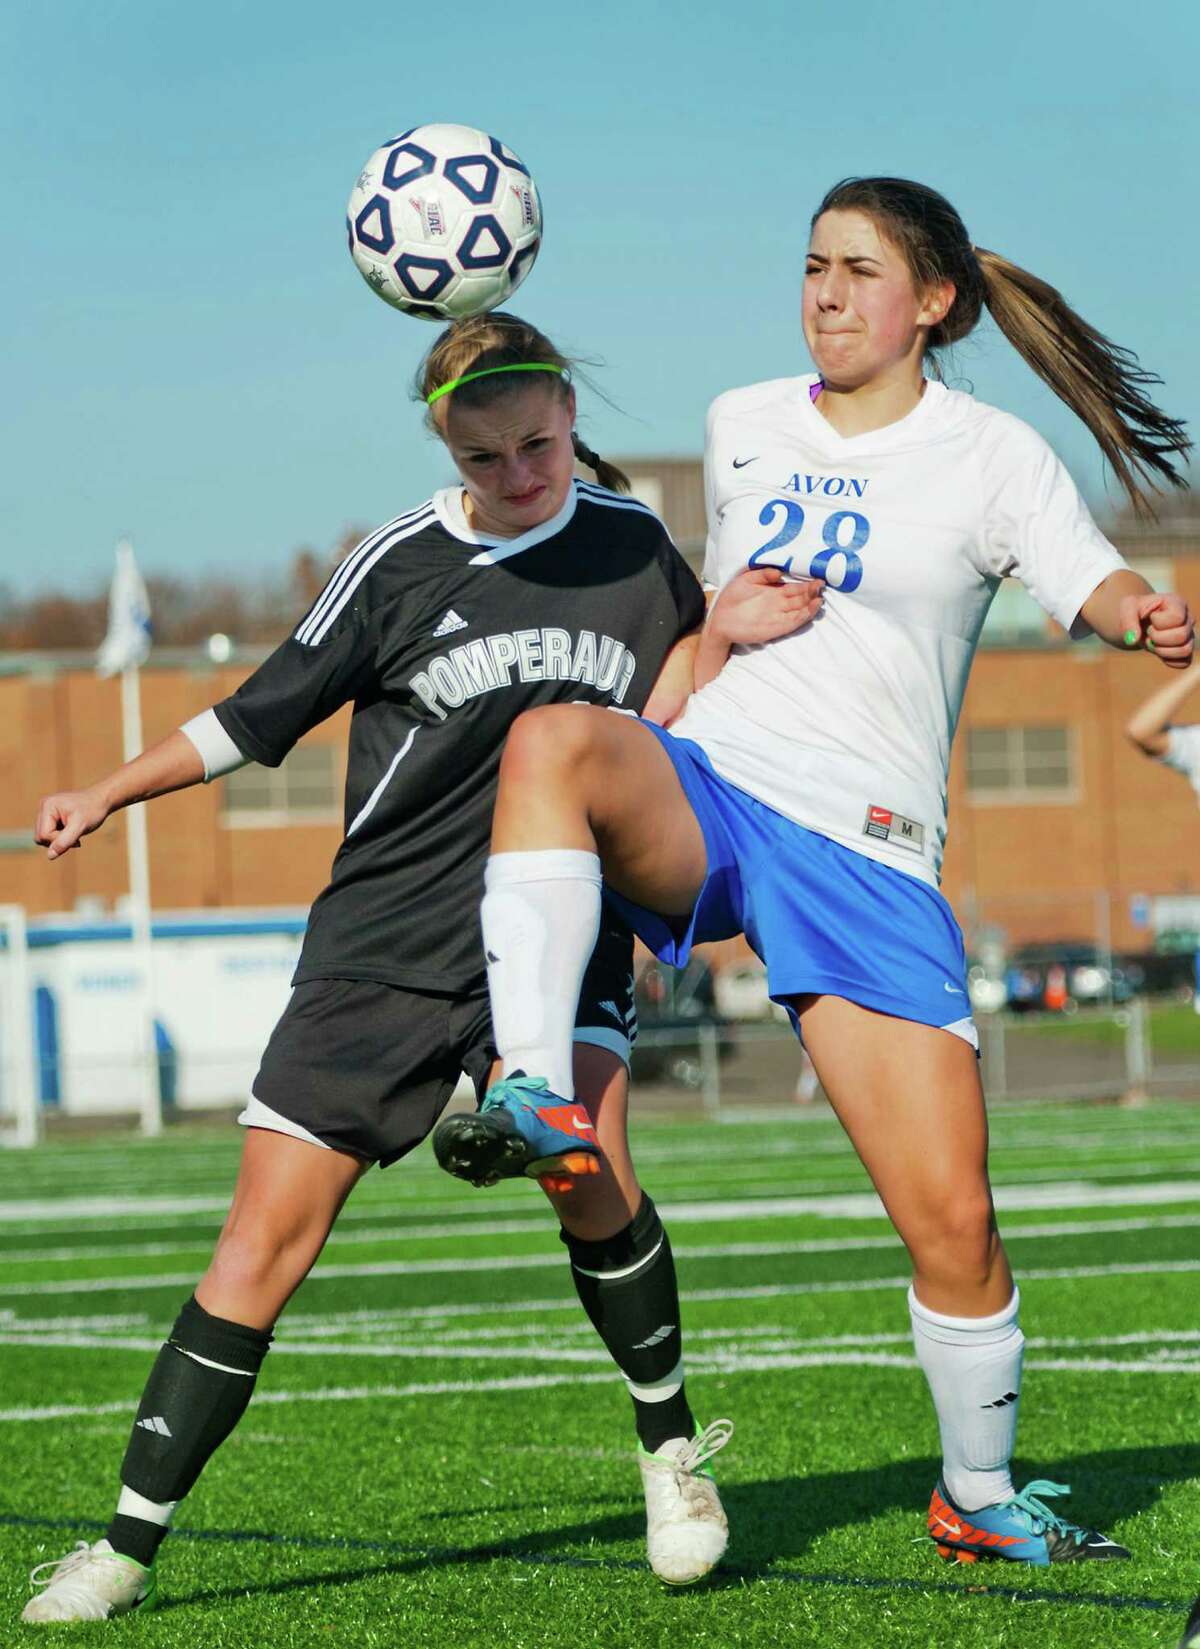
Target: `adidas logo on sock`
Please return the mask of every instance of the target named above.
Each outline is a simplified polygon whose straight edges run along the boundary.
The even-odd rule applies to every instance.
[[[165,1437],[172,1437],[173,1435],[163,1416],[141,1418],[135,1423],[140,1428]]]
[[[631,1348],[636,1350],[649,1349],[659,1344],[668,1338],[676,1331],[676,1324],[667,1324],[659,1327],[642,1342],[636,1344]]]
[[[1018,1400],[1018,1393],[1009,1391],[1000,1398],[992,1402],[981,1405],[982,1408],[989,1409],[999,1409],[1010,1405]]]
[[[464,619],[451,607],[445,614],[433,632],[433,638],[440,638],[468,627],[468,621]]]

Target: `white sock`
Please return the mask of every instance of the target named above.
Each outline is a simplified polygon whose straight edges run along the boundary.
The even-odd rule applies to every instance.
[[[505,1077],[516,1069],[546,1079],[554,1093],[567,1100],[574,1099],[572,1063],[573,1036],[581,984],[599,932],[602,879],[600,861],[593,852],[555,849],[493,854],[486,868],[482,921],[494,1033]]]
[[[117,1515],[138,1519],[164,1528],[169,1527],[175,1510],[179,1502],[173,1501],[162,1503],[153,1502],[126,1486],[122,1484],[116,1510]]]
[[[1009,1498],[1014,1493],[1009,1464],[1015,1444],[1024,1338],[1018,1325],[1019,1290],[1002,1311],[985,1318],[958,1318],[934,1312],[920,1302],[910,1286],[908,1296],[916,1354],[930,1387],[938,1419],[944,1460],[943,1479],[950,1498],[968,1513]]]

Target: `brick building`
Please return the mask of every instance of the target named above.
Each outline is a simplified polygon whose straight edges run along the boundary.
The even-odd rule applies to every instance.
[[[1145,949],[1163,929],[1200,928],[1200,824],[1194,794],[1178,776],[1144,759],[1124,741],[1123,726],[1137,703],[1166,678],[1148,657],[1125,658],[1096,642],[1071,645],[1015,585],[1004,587],[994,605],[966,700],[951,773],[949,838],[944,886],[972,940],[984,927],[1001,931],[1011,946],[1030,940],[1090,939],[1122,949]],[[305,906],[320,889],[341,836],[340,801],[348,711],[309,734],[279,771],[253,766],[217,783],[154,802],[150,831],[153,901],[159,909]],[[53,866],[31,844],[30,829],[39,795],[88,783],[120,758],[119,685],[95,678],[90,656],[15,654],[0,659],[0,903],[19,903],[30,912],[112,908],[125,889],[124,821],[119,817]],[[144,730],[149,743],[232,690],[262,653],[253,648],[217,666],[201,651],[158,651],[142,676]],[[688,559],[699,565],[704,529],[698,461],[626,461],[638,495],[663,512]],[[1116,536],[1121,548],[1157,587],[1177,589],[1200,608],[1200,526],[1200,521]]]

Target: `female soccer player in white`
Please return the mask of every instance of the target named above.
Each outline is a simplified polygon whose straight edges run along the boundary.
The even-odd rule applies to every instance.
[[[1102,1535],[1066,1522],[1044,1502],[1065,1488],[1038,1482],[1015,1494],[1010,1472],[1023,1356],[1017,1293],[995,1225],[986,1164],[986,1126],[960,932],[937,886],[944,837],[949,751],[978,634],[1002,576],[1015,575],[1066,629],[1124,647],[1150,647],[1171,668],[1192,657],[1192,617],[1178,596],[1154,594],[1099,534],[1067,473],[1032,428],[925,375],[930,352],[966,336],[985,306],[1032,367],[1084,419],[1136,503],[1142,477],[1175,479],[1171,458],[1187,450],[1185,432],[1145,397],[1149,376],[1072,312],[1054,289],[970,241],[955,209],[935,191],[901,179],[847,180],[829,192],[813,218],[802,320],[817,372],[722,394],[707,420],[708,582],[719,590],[697,660],[697,692],[672,730],[568,707],[535,710],[515,723],[504,755],[483,913],[495,1031],[506,1077],[466,1135],[434,1138],[445,1165],[468,1175],[501,1158],[509,1115],[565,1057],[579,979],[599,921],[601,871],[612,902],[659,957],[681,965],[694,943],[743,932],[766,963],[771,994],[791,1010],[827,1093],[912,1257],[912,1331],[938,1414],[945,1463],[928,1521],[943,1556],[995,1555],[1036,1563],[1128,1555]],[[823,611],[809,623],[803,578],[824,580]]]
[[[494,1059],[477,916],[501,746],[514,716],[534,704],[581,702],[667,716],[686,699],[703,602],[700,588],[652,511],[610,489],[625,479],[578,442],[569,362],[540,332],[501,313],[451,326],[426,357],[418,390],[462,480],[370,536],[341,565],[295,632],[236,693],[90,789],[43,800],[35,831],[53,859],[75,846],[118,808],[218,776],[252,759],[276,766],[303,733],[352,700],[345,839],[310,918],[291,1000],[269,1043],[242,1122],[248,1125],[233,1206],[209,1268],[181,1313],[147,1383],[121,1473],[120,1503],[106,1538],[51,1566],[22,1618],[37,1622],[104,1618],[154,1601],[154,1559],[175,1507],[244,1412],[281,1310],[314,1263],[346,1198],[372,1162],[393,1163],[425,1138],[464,1068],[483,1092]],[[633,1026],[631,937],[614,920],[599,938],[572,1036],[581,1104],[557,1115],[571,1131],[566,1161],[594,1173],[577,1180],[557,1174],[562,1137],[531,1110],[524,1115],[519,1166],[544,1182],[560,1218],[579,1297],[630,1386],[638,1429],[652,1563],[664,1580],[695,1580],[719,1558],[728,1534],[712,1479],[692,1473],[727,1438],[727,1422],[696,1439],[683,1383],[678,1301],[671,1251],[653,1205],[638,1184],[626,1141],[626,1063]],[[597,471],[604,487],[573,479],[576,456]]]

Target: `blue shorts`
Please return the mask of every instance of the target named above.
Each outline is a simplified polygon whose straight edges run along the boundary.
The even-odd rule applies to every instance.
[[[698,744],[643,721],[665,748],[702,830],[707,852],[707,874],[690,917],[668,917],[649,911],[606,887],[605,898],[661,961],[682,968],[695,945],[743,934],[767,968],[768,992],[778,1003],[802,994],[834,994],[880,1013],[945,1028],[978,1047],[967,988],[963,935],[945,898],[928,884],[797,824],[719,776]]]

